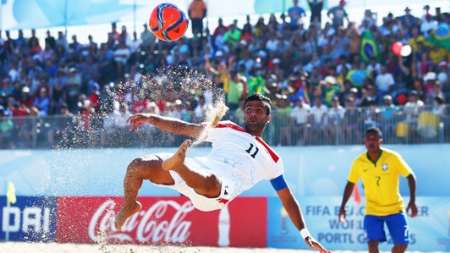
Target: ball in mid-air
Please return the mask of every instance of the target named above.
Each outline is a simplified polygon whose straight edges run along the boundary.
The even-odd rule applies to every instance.
[[[184,13],[179,9],[175,5],[167,3],[162,3],[155,7],[152,12],[149,21],[149,26],[154,35],[159,39],[165,41],[175,41],[181,38],[185,33],[188,27],[189,22]]]

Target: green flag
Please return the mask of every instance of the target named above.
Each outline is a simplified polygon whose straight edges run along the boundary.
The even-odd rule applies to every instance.
[[[360,55],[362,59],[364,62],[368,62],[373,59],[379,60],[380,55],[379,51],[380,52],[379,48],[375,39],[370,31],[364,31],[361,38],[360,51]]]
[[[7,201],[7,205],[11,204],[15,204],[16,202],[16,197],[14,184],[12,182],[8,182],[7,187],[7,195],[6,193]]]
[[[450,51],[450,34],[449,29],[447,24],[440,24],[437,30],[436,31],[432,31],[429,37],[427,38],[426,43],[431,46],[442,48],[448,50],[446,51]]]

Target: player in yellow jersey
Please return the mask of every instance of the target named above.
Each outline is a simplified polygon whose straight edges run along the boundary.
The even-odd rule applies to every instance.
[[[408,181],[410,196],[406,211],[412,217],[417,216],[417,209],[415,201],[415,195],[416,183],[414,174],[410,168],[398,153],[391,150],[380,147],[382,143],[382,132],[377,128],[370,128],[366,132],[364,141],[367,151],[358,156],[353,162],[348,178],[347,184],[345,188],[339,214],[339,218],[343,223],[345,220],[345,206],[352,193],[355,184],[361,179],[364,187],[366,202],[366,213],[364,219],[364,228],[367,234],[369,253],[378,253],[378,243],[386,241],[386,235],[384,229],[384,224],[386,223],[394,245],[392,249],[392,253],[400,253],[405,252],[409,242],[408,233],[408,229],[404,212],[403,200],[399,191],[399,176],[406,177]]]

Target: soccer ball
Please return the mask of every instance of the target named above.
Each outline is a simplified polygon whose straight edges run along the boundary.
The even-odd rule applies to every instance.
[[[162,3],[155,7],[152,12],[149,21],[149,26],[154,35],[159,39],[163,41],[175,41],[181,38],[185,33],[188,27],[188,20],[183,12],[174,5],[167,3]]]

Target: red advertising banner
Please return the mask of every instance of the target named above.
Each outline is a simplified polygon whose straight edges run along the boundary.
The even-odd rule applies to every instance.
[[[127,220],[121,230],[113,231],[114,214],[118,212],[123,200],[119,197],[59,197],[57,201],[57,219],[56,240],[60,242],[89,243],[104,241],[119,243],[153,244],[179,244],[213,246],[256,247],[265,247],[267,243],[267,199],[260,197],[237,198],[230,203],[226,209],[212,212],[203,212],[195,209],[190,201],[184,197],[144,197],[139,199],[143,206],[141,210]]]

